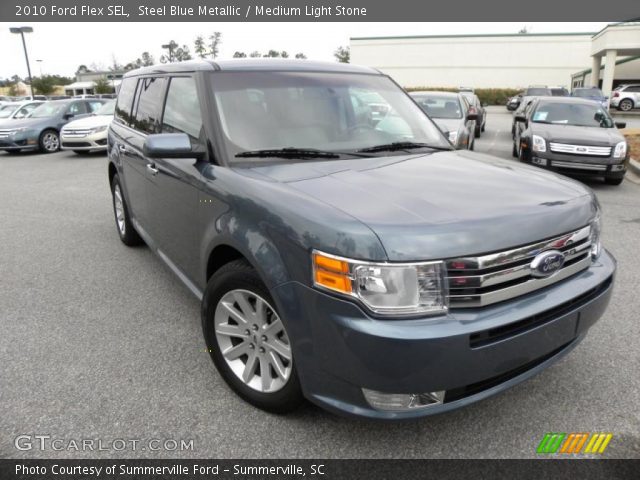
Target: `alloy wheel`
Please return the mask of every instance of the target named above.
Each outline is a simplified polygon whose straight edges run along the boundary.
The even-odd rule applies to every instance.
[[[119,231],[121,235],[124,235],[126,230],[125,219],[125,215],[123,202],[121,193],[120,188],[117,183],[114,188],[114,206],[116,217],[117,226]]]
[[[233,373],[247,386],[262,393],[271,393],[280,390],[287,384],[292,372],[293,362],[290,342],[281,319],[270,304],[262,297],[248,290],[236,289],[228,292],[218,301],[214,316],[214,323],[216,339],[222,356]]]
[[[630,111],[633,107],[633,105],[631,101],[626,99],[620,102],[620,109],[623,111]]]
[[[48,152],[56,152],[59,148],[59,139],[57,135],[53,132],[47,132],[43,137],[42,142],[44,149]]]

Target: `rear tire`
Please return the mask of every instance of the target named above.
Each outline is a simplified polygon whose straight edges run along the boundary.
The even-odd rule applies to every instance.
[[[210,279],[204,293],[201,312],[203,332],[208,351],[218,371],[232,390],[250,404],[269,412],[281,414],[293,411],[302,403],[303,397],[292,353],[291,344],[283,322],[275,309],[275,304],[269,292],[257,273],[245,259],[233,261],[220,268]]]
[[[622,111],[629,111],[633,109],[634,107],[634,102],[630,99],[624,99],[619,102],[618,109]]]
[[[481,128],[480,126],[476,126],[474,130],[474,134],[475,138],[480,138],[481,134]]]
[[[115,174],[111,182],[112,200],[117,231],[120,238],[123,243],[128,246],[136,246],[144,243],[142,239],[135,229],[130,219],[129,209],[123,194],[121,185],[119,180],[119,176]]]
[[[518,158],[518,153],[515,141],[512,146],[512,155],[514,158]]]

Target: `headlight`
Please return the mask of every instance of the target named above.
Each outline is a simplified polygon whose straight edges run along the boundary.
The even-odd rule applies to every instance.
[[[448,134],[448,138],[451,143],[454,144],[455,144],[457,140],[458,132],[456,131],[450,131]]]
[[[593,260],[597,259],[601,252],[601,224],[600,215],[599,212],[590,225],[591,229],[590,233],[591,251],[591,255]]]
[[[536,135],[532,135],[532,150],[535,152],[546,152],[546,144],[545,139],[540,136]]]
[[[407,316],[421,314],[444,314],[448,309],[446,280],[444,262],[407,263],[403,264],[362,262],[313,251],[312,256],[314,286],[357,299],[367,308],[375,314],[393,316]]]
[[[108,126],[101,126],[99,127],[91,128],[90,133],[98,133],[107,130]]]
[[[626,155],[627,149],[627,145],[626,141],[624,141],[619,143],[615,146],[614,151],[613,157],[616,158],[624,158]]]
[[[9,133],[12,135],[18,133],[19,133],[30,130],[30,127],[18,127],[20,128],[11,129],[13,130]]]

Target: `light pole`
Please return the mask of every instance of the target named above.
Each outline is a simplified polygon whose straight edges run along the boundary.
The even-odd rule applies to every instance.
[[[164,49],[168,49],[169,51],[169,63],[172,63],[172,57],[173,47],[174,47],[173,43],[168,43],[170,44],[166,44],[162,45],[163,50]]]
[[[16,34],[20,34],[22,39],[23,47],[27,66],[28,72],[28,76],[31,94],[32,100],[34,95],[32,83],[32,79],[29,60],[24,35],[24,33],[33,33],[33,27],[11,27],[9,32]]]
[[[41,59],[37,59],[36,62],[38,63],[39,67],[40,77],[42,77],[43,76],[42,71],[42,64],[43,60]]]

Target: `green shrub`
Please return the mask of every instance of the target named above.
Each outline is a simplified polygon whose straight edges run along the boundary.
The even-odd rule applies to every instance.
[[[509,98],[516,95],[522,91],[521,89],[505,88],[476,88],[475,93],[484,105],[505,105],[508,99]],[[409,92],[414,91],[422,91],[426,90],[433,91],[445,91],[456,92],[459,90],[454,87],[410,87],[405,89]]]

